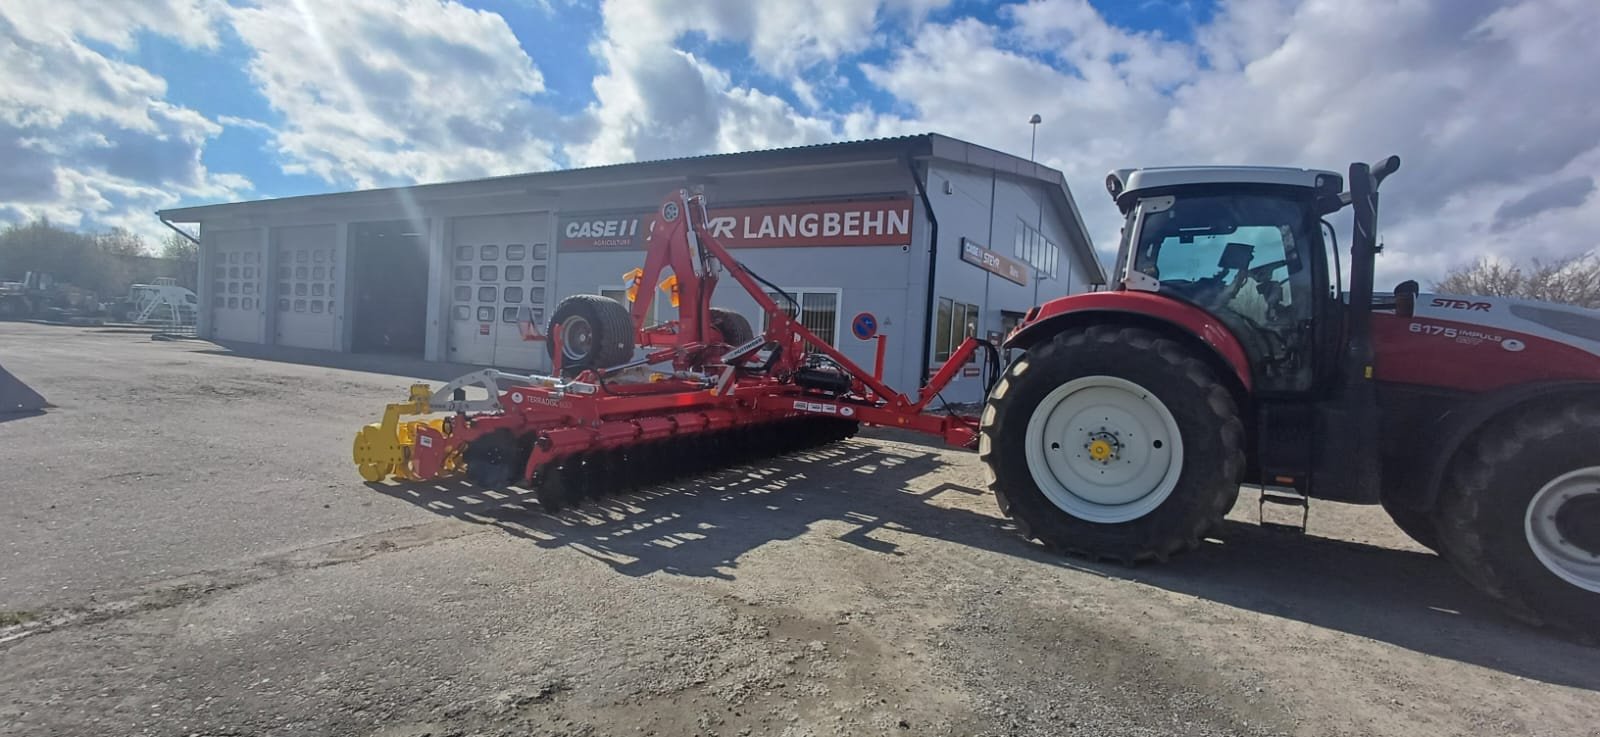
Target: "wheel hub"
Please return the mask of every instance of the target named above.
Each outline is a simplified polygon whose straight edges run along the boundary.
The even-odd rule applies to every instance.
[[[562,351],[564,358],[570,361],[580,361],[589,355],[593,339],[593,330],[588,320],[578,315],[574,315],[563,322],[561,335]]]
[[[1600,557],[1600,494],[1587,494],[1565,500],[1556,513],[1554,522],[1557,530],[1566,542],[1593,556]]]
[[[1029,471],[1043,494],[1062,511],[1086,521],[1113,524],[1140,518],[1162,504],[1176,486],[1182,462],[1182,445],[1175,419],[1160,398],[1131,381],[1111,376],[1086,376],[1067,382],[1045,396],[1030,417],[1025,441]]]
[[[1091,460],[1104,465],[1108,465],[1118,459],[1118,451],[1123,447],[1115,433],[1107,431],[1104,427],[1099,430],[1089,434],[1089,440],[1084,444]]]

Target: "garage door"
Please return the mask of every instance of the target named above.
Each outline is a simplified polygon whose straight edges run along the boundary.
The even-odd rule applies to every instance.
[[[204,233],[203,237],[212,255],[212,276],[210,292],[211,334],[214,339],[260,343],[264,341],[264,317],[262,259],[259,230],[250,229]]]
[[[341,305],[342,250],[337,243],[337,228],[333,225],[319,225],[275,229],[277,274],[275,295],[277,313],[276,332],[277,343],[281,345],[328,350],[340,350],[339,309]]]
[[[550,219],[546,213],[457,218],[451,222],[451,270],[449,348],[451,361],[502,367],[543,370],[549,365],[543,342],[525,340],[518,321],[529,318],[542,331],[546,316],[551,260],[549,241]]]

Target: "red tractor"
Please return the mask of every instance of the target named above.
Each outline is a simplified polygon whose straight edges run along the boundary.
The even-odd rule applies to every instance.
[[[1242,484],[1262,485],[1265,499],[1305,506],[1309,497],[1384,506],[1408,534],[1451,560],[1471,582],[1525,619],[1592,635],[1600,626],[1600,316],[1585,310],[1511,300],[1423,296],[1410,281],[1378,299],[1373,292],[1378,185],[1400,165],[1394,157],[1375,165],[1351,164],[1348,192],[1335,172],[1276,168],[1176,168],[1115,171],[1106,184],[1126,218],[1113,291],[1068,296],[1034,308],[1005,343],[1023,353],[1002,372],[997,347],[969,338],[914,398],[898,393],[815,336],[769,293],[791,298],[735,259],[708,228],[704,197],[679,191],[666,199],[653,219],[645,266],[629,275],[637,290],[672,289],[678,318],[648,325],[647,299],[629,308],[604,296],[578,295],[562,301],[542,335],[529,323],[526,337],[548,341],[554,376],[477,371],[436,390],[422,384],[356,437],[352,457],[368,481],[433,479],[457,473],[482,486],[523,485],[552,513],[597,496],[764,454],[783,453],[851,436],[860,422],[935,433],[953,445],[976,443],[1001,509],[1030,536],[1060,550],[1127,562],[1161,560],[1194,547],[1234,504]],[[995,379],[981,418],[929,412],[938,392],[979,351]],[[743,316],[710,306],[722,277],[745,289],[767,317],[759,334]],[[1335,231],[1323,218],[1348,206],[1354,209],[1349,292],[1342,286]]]
[[[1269,500],[1305,504],[1306,497],[1383,506],[1407,534],[1452,562],[1468,581],[1525,620],[1592,635],[1600,622],[1600,315],[1590,310],[1510,299],[1421,295],[1412,281],[1383,296],[1373,293],[1378,185],[1400,165],[1393,158],[1349,167],[1349,191],[1335,172],[1296,169],[1211,167],[1124,170],[1111,173],[1106,187],[1125,217],[1112,291],[1064,297],[1034,308],[1006,344],[1024,351],[993,388],[983,415],[979,449],[1000,507],[1032,537],[1061,550],[1122,561],[1160,560],[1193,548],[1234,504],[1241,484],[1262,485]],[[1354,205],[1348,294],[1342,289],[1335,232],[1324,216]]]

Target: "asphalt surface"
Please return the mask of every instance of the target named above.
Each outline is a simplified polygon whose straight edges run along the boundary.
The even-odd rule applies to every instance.
[[[347,459],[352,434],[417,378],[450,379],[455,368],[404,360],[155,341],[138,331],[0,323],[0,364],[52,403],[43,414],[0,415],[0,735],[731,735],[1600,734],[1600,652],[1509,621],[1457,580],[1441,560],[1406,540],[1378,510],[1316,502],[1307,536],[1260,528],[1249,493],[1213,541],[1168,565],[1124,568],[1055,557],[1018,538],[997,514],[974,456],[885,433],[670,485],[552,517],[518,492],[486,492],[462,485],[363,485]]]

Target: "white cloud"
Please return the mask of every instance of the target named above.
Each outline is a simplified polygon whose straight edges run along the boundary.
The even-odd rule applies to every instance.
[[[1039,158],[1066,171],[1103,250],[1113,245],[1118,219],[1099,191],[1104,172],[1114,167],[1193,163],[1283,164],[1342,169],[1347,161],[1400,153],[1406,165],[1386,186],[1384,213],[1390,248],[1381,265],[1383,278],[1429,277],[1488,253],[1551,258],[1592,248],[1600,203],[1593,197],[1492,229],[1495,211],[1552,183],[1590,174],[1600,143],[1600,106],[1595,106],[1588,71],[1600,63],[1600,50],[1588,41],[1600,33],[1600,18],[1577,0],[1541,0],[1514,5],[1478,0],[1379,2],[1240,0],[1224,5],[1193,46],[1116,28],[1082,0],[1038,0],[1009,10],[1000,24],[968,20],[926,27],[886,65],[866,68],[867,78],[898,99],[915,104],[916,114],[889,127],[930,128],[1006,150],[1027,151],[1027,115],[1041,112]],[[855,119],[854,130],[885,128],[883,120]]]
[[[594,101],[580,114],[562,118],[549,110],[540,66],[570,63],[521,46],[502,17],[448,0],[281,2],[231,8],[206,0],[150,0],[107,4],[68,0],[10,0],[0,16],[0,166],[0,219],[45,213],[66,221],[117,222],[179,197],[225,199],[250,186],[242,178],[205,171],[198,155],[223,126],[266,134],[284,171],[312,174],[336,186],[369,186],[781,146],[934,130],[1014,153],[1028,151],[1028,115],[1040,113],[1039,158],[1066,172],[1100,245],[1109,250],[1119,221],[1099,184],[1110,168],[1188,163],[1255,163],[1341,168],[1350,160],[1400,153],[1406,165],[1386,186],[1384,280],[1431,276],[1489,253],[1548,259],[1592,249],[1600,218],[1593,173],[1600,164],[1600,114],[1588,76],[1600,62],[1600,18],[1584,0],[1227,0],[1185,40],[1113,26],[1085,0],[1032,0],[998,6],[983,19],[934,16],[949,0],[795,0],[791,2],[605,0],[600,28],[572,30],[592,37]],[[247,46],[250,75],[277,115],[268,121],[205,114],[167,102],[164,80],[123,59],[143,33],[161,34],[198,48],[228,44],[227,24]],[[570,22],[570,0],[528,0],[551,22]],[[739,62],[716,65],[731,50]]]
[[[804,0],[752,3],[738,0],[669,4],[640,0],[608,0],[604,5],[601,35],[591,48],[606,70],[593,83],[596,101],[588,111],[595,132],[589,140],[568,149],[574,164],[593,164],[816,143],[837,138],[841,116],[823,111],[804,115],[772,92],[734,84],[728,74],[682,49],[680,43],[688,34],[699,34],[712,41],[743,45],[756,72],[789,89],[808,109],[821,107],[816,85],[806,77],[832,80],[834,64],[883,42],[886,26],[916,27],[931,10],[945,4],[946,0]]]
[[[563,131],[554,117],[534,104],[544,87],[542,75],[499,15],[437,0],[349,0],[336,3],[296,2],[292,9],[277,3],[231,10],[232,26],[253,52],[249,72],[272,107],[284,117],[274,136],[286,172],[313,174],[329,182],[358,187],[456,179],[547,168],[553,165],[554,141]]]
[[[250,186],[240,175],[211,173],[200,161],[205,144],[222,129],[197,111],[167,102],[165,81],[140,67],[99,52],[92,44],[104,44],[118,50],[132,50],[140,33],[164,36],[194,48],[217,44],[214,7],[199,0],[176,0],[106,4],[63,0],[11,0],[0,11],[0,95],[0,221],[20,221],[42,216],[67,225],[91,227],[122,226],[151,236],[161,232],[150,211],[177,203],[182,197],[235,197]]]

